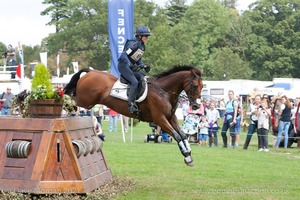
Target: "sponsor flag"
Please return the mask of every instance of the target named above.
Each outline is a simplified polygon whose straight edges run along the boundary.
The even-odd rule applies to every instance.
[[[79,72],[78,71],[78,62],[72,62],[74,74],[75,73]]]
[[[22,46],[20,42],[18,42],[18,51],[20,59],[20,64],[24,64],[24,60]]]
[[[118,63],[118,59],[123,49],[125,43],[127,39],[131,39],[134,35],[133,29],[134,17],[134,4],[133,0],[108,0],[108,23],[109,37],[111,56],[111,60],[110,73],[119,78],[120,74],[117,67]]]
[[[41,63],[43,63],[46,67],[47,69],[47,52],[42,52],[41,51],[40,56]]]
[[[59,60],[59,54],[57,54],[57,64],[56,62],[57,66],[57,77],[61,76],[60,75],[60,71]]]
[[[16,69],[16,73],[19,78],[22,79],[23,79],[24,75],[24,59],[22,46],[20,42],[18,42],[18,52],[20,59],[20,63]]]

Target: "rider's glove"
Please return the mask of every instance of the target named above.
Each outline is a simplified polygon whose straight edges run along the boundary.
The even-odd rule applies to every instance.
[[[144,69],[146,73],[147,72],[148,73],[151,69],[151,67],[146,65],[144,65]]]

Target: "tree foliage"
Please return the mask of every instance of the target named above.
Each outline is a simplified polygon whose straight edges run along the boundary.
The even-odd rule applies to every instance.
[[[246,52],[246,57],[251,63],[254,72],[253,77],[260,80],[269,80],[273,77],[299,77],[300,58],[299,56],[300,42],[299,35],[300,28],[299,24],[300,14],[300,1],[274,0],[273,1],[267,0],[263,0],[255,3],[252,10],[245,13],[245,18],[248,18],[253,33],[249,35],[249,47]]]
[[[103,0],[75,0],[69,3],[69,7],[72,11],[70,17],[59,21],[58,25],[61,31],[48,37],[48,50],[51,54],[55,54],[58,52],[67,52],[69,58],[68,63],[75,60],[79,61],[82,66],[91,66],[96,69],[103,70],[107,69],[109,61],[109,46],[108,39],[107,16],[107,1]]]
[[[146,45],[146,52],[142,58],[145,63],[151,65],[154,73],[174,65],[192,64],[204,69],[206,80],[221,80],[225,72],[228,78],[243,79],[271,80],[275,77],[299,77],[300,54],[300,14],[299,10],[300,4],[299,0],[260,0],[250,5],[250,9],[241,14],[236,10],[237,0],[194,0],[191,5],[186,5],[186,0],[169,0],[164,7],[160,7],[150,0],[134,0],[134,26],[145,25],[150,28],[152,35]],[[61,65],[62,73],[65,73],[67,67],[71,66],[71,61],[78,61],[81,67],[90,66],[100,70],[108,70],[110,59],[107,18],[107,0],[44,0],[43,3],[50,6],[40,13],[52,16],[48,24],[57,26],[57,33],[52,34],[43,40],[40,47],[23,47],[25,61],[28,65],[30,61],[39,60],[39,51],[47,51],[50,59],[54,59],[58,53],[63,57]],[[55,73],[55,61],[50,60],[53,66],[49,66],[51,72]]]
[[[41,13],[42,16],[49,15],[51,16],[51,19],[49,23],[46,24],[48,25],[55,25],[56,29],[56,33],[60,32],[59,31],[59,26],[58,22],[61,20],[69,17],[70,13],[68,6],[68,0],[45,0],[41,3],[46,4],[50,5],[43,11]]]

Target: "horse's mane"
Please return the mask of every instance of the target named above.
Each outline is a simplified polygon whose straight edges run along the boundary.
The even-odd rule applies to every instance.
[[[188,71],[192,69],[196,70],[197,75],[201,76],[201,73],[199,69],[193,66],[189,65],[179,65],[177,66],[173,66],[173,67],[169,69],[158,73],[159,74],[154,75],[154,77],[159,78],[161,78],[177,72],[184,71]]]

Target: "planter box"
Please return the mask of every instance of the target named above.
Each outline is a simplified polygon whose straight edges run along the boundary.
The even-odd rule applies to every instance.
[[[63,100],[45,99],[36,99],[38,100],[32,99],[34,100],[30,100],[30,116],[33,118],[60,118],[61,116],[63,104]]]

